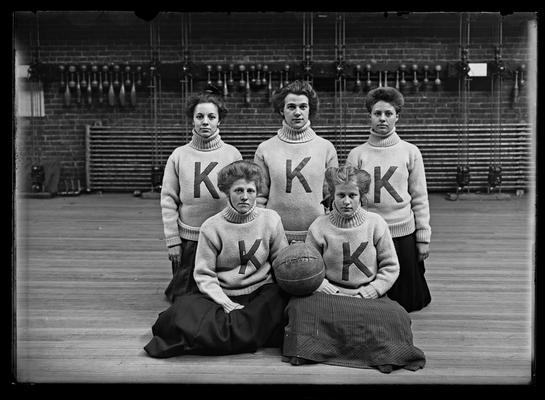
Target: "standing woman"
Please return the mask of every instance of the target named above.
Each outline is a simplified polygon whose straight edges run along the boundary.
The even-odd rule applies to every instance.
[[[236,161],[222,169],[218,176],[218,187],[228,198],[227,206],[220,212],[206,220],[201,226],[198,243],[194,276],[200,292],[177,297],[174,303],[165,311],[161,313],[152,328],[154,337],[144,348],[151,357],[163,358],[186,354],[213,354],[217,355],[253,352],[262,347],[279,347],[283,338],[284,312],[289,296],[281,290],[273,280],[271,264],[280,252],[288,245],[280,217],[275,211],[256,207],[256,197],[262,181],[261,168],[254,163],[247,161]]]
[[[162,183],[161,198],[162,217],[166,244],[169,258],[172,263],[172,279],[165,291],[168,301],[173,302],[176,297],[182,294],[198,292],[193,276],[197,243],[201,224],[209,217],[217,213],[227,205],[226,195],[217,189],[217,173],[225,166],[236,160],[242,159],[240,152],[233,146],[222,141],[219,128],[228,112],[220,91],[210,85],[205,91],[189,99],[185,113],[193,122],[192,138],[189,143],[175,149],[169,157],[166,164]]]
[[[396,126],[404,101],[403,95],[393,87],[382,87],[369,91],[365,99],[365,105],[370,115],[371,128],[368,141],[351,150],[347,158],[347,163],[367,171],[371,176],[371,189],[367,197],[369,209],[381,215],[387,222],[394,242],[400,265],[400,276],[387,294],[390,298],[400,303],[408,312],[420,310],[430,303],[431,297],[425,277],[424,260],[428,257],[431,233],[429,204],[424,166],[421,152],[416,146],[401,139],[396,132]]]
[[[307,81],[296,80],[280,89],[273,97],[273,108],[282,118],[282,127],[275,136],[261,143],[256,150],[254,161],[263,168],[264,176],[263,190],[258,194],[257,202],[259,206],[276,210],[281,217],[289,241],[304,241],[308,228],[315,218],[324,214],[323,200],[327,193],[324,189],[324,171],[331,166],[338,166],[337,152],[331,142],[318,136],[312,129],[310,120],[316,114],[318,107],[318,95]]]

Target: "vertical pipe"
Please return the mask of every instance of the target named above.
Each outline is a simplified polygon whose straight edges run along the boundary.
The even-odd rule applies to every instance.
[[[158,165],[162,165],[161,159],[162,157],[162,140],[160,135],[162,134],[162,82],[161,74],[159,72],[158,77],[158,112],[157,110],[159,123],[158,134],[158,156],[157,154],[158,159],[157,161]],[[159,22],[160,13],[157,17],[157,60],[160,67],[161,56],[160,52],[161,52],[160,24]]]
[[[470,90],[470,78],[466,77],[467,86],[466,91],[465,114],[466,136],[466,165],[470,164],[469,163],[469,141],[468,122],[469,104],[470,96],[469,98]],[[470,14],[467,14],[467,50],[468,58],[469,60],[469,55],[470,33],[470,28],[471,18]]]
[[[313,61],[314,57],[314,15],[311,11],[310,16],[310,57]]]
[[[345,59],[346,51],[345,46],[346,48],[345,41],[346,34],[345,29],[345,15],[346,14],[342,13],[342,52],[343,62]]]
[[[28,81],[30,89],[30,110],[31,132],[31,154],[32,152],[31,159],[33,165],[37,163],[37,155],[36,144],[37,138],[35,122],[35,110],[34,112],[35,100],[34,90],[31,73],[28,76]]]
[[[305,60],[306,41],[306,12],[303,13],[302,30],[303,28],[302,37],[303,44],[302,47],[302,59]]]
[[[501,167],[501,152],[502,130],[502,126],[501,103],[501,98],[503,91],[502,92],[503,81],[502,83],[503,77],[503,71],[500,71],[499,77],[498,100],[498,129],[499,133],[498,140],[498,162]],[[500,15],[499,24],[499,36],[500,56],[500,60],[502,55],[503,37],[503,17],[504,16]]]
[[[90,173],[91,165],[91,140],[90,133],[91,135],[90,125],[85,125],[85,166],[86,188],[88,192],[92,189]]]

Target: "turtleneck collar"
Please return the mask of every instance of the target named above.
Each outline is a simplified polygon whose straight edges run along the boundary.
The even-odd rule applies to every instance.
[[[394,127],[391,131],[384,135],[379,134],[371,129],[368,141],[369,144],[376,147],[387,147],[392,146],[396,144],[402,139],[398,136]]]
[[[329,215],[330,222],[335,226],[339,228],[353,228],[361,225],[365,222],[366,218],[367,212],[363,207],[359,206],[355,212],[350,217],[346,217],[341,214],[337,209],[335,203],[333,203],[333,207]]]
[[[310,126],[311,124],[309,120],[301,129],[297,129],[290,127],[283,119],[282,124],[282,128],[278,131],[278,135],[281,140],[290,143],[302,143],[307,142],[315,138],[316,134]]]
[[[223,142],[220,135],[220,131],[218,127],[213,135],[207,138],[204,138],[201,136],[193,129],[192,133],[193,133],[191,141],[189,143],[190,146],[198,150],[203,151],[210,151],[215,150],[219,148],[223,145]]]
[[[245,213],[240,213],[232,206],[229,200],[227,207],[223,210],[222,214],[227,221],[237,224],[241,224],[249,222],[253,220],[257,217],[258,213],[258,209],[255,202],[253,206]]]

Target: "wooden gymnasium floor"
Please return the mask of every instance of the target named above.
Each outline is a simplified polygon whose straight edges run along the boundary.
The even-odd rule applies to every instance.
[[[24,383],[160,383],[325,384],[524,384],[531,383],[534,345],[534,269],[532,260],[534,237],[534,198],[528,195],[508,200],[475,200],[451,201],[439,194],[430,195],[432,234],[431,255],[427,262],[427,276],[433,299],[426,309],[411,314],[415,345],[424,351],[428,361],[425,368],[415,372],[400,370],[385,375],[374,369],[358,369],[317,364],[296,367],[280,361],[279,351],[272,349],[232,356],[184,356],[167,359],[151,359],[142,349],[151,337],[151,327],[159,312],[168,306],[162,295],[172,273],[162,239],[162,225],[158,200],[137,198],[129,194],[86,194],[81,196],[46,199],[16,199],[16,226],[16,335],[14,359],[17,381]]]

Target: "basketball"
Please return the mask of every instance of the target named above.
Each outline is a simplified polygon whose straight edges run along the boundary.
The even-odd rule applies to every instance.
[[[315,291],[321,284],[325,276],[325,269],[323,260],[321,254],[313,247],[302,242],[296,242],[287,247],[273,262],[273,269],[276,280],[281,289],[290,294],[297,296],[303,296],[308,295]]]

